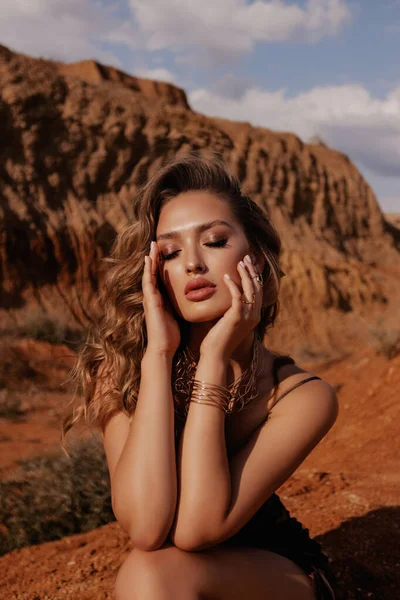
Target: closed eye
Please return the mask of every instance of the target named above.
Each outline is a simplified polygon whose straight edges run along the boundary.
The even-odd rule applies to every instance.
[[[227,245],[227,239],[223,239],[216,242],[205,243],[206,246],[215,247],[221,248]],[[164,256],[165,255],[160,255],[160,260],[164,261],[169,260],[173,258],[178,254],[179,250]]]

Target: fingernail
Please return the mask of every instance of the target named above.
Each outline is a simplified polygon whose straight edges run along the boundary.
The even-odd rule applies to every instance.
[[[230,278],[231,277],[227,274],[224,274],[224,277],[229,280]]]
[[[252,261],[250,256],[248,255],[246,255],[245,258],[251,265],[252,263]]]
[[[151,240],[150,249],[152,251],[154,246],[154,242],[152,241]]]
[[[244,262],[243,261],[239,261],[239,263],[244,269],[245,267]]]

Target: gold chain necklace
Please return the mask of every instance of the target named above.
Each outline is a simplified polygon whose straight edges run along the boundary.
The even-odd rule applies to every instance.
[[[258,396],[257,376],[262,372],[264,363],[263,345],[257,337],[253,345],[253,350],[252,359],[248,368],[233,382],[228,387],[230,395],[227,412],[228,416],[235,412],[239,412],[246,405]],[[174,367],[175,373],[173,380],[173,389],[176,395],[184,396],[184,402],[178,402],[175,411],[180,417],[182,412],[186,417],[188,411],[192,391],[193,381],[198,363],[189,347],[187,345],[182,351]]]

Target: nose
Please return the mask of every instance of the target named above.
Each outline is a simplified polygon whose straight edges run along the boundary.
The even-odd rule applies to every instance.
[[[187,256],[186,265],[186,270],[188,274],[194,272],[204,272],[206,267],[204,262],[201,256],[198,252],[196,248],[194,248],[188,252]]]
[[[197,261],[195,262],[188,262],[187,265],[186,270],[188,274],[192,273],[193,272],[204,272],[205,268],[205,264],[201,261]]]
[[[197,239],[190,239],[190,237],[187,241],[186,248],[180,254],[181,259],[183,259],[184,270],[185,270],[187,274],[200,272],[202,273],[206,270],[206,266],[202,252],[202,248]]]

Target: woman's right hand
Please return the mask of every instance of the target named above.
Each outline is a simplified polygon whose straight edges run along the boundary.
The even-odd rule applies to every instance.
[[[181,337],[179,325],[173,315],[168,300],[164,298],[157,286],[157,276],[159,265],[159,250],[156,242],[153,242],[149,255],[145,257],[145,262],[142,279],[143,303],[147,332],[147,350],[173,356],[179,346]]]

